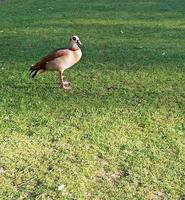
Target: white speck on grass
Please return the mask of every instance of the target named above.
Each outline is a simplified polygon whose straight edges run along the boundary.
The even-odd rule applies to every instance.
[[[167,54],[164,52],[162,52],[162,55],[165,56]]]
[[[62,184],[58,186],[58,190],[60,191],[64,189],[66,187],[64,186],[66,185]]]
[[[161,198],[159,199],[164,198],[164,194],[161,192],[154,192],[151,197],[150,200],[159,200],[157,199]]]
[[[5,120],[9,120],[10,119],[9,116],[5,116],[4,119]]]
[[[6,173],[5,172],[5,171],[3,167],[0,167],[0,174]]]
[[[120,33],[123,34],[124,33],[121,29]]]

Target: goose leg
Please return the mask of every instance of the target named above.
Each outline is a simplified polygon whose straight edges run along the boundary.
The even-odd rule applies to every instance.
[[[66,90],[70,90],[71,88],[70,83],[66,81],[64,81],[64,77],[62,72],[60,72],[60,84],[61,88],[62,88]]]
[[[64,79],[64,75],[63,78],[63,82],[65,86],[70,86],[71,84],[69,81],[65,80]]]

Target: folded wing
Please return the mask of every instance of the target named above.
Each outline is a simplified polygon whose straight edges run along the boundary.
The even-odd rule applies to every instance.
[[[69,53],[67,49],[58,49],[56,50],[44,57],[39,60],[38,62],[31,66],[30,71],[31,75],[33,73],[32,77],[34,77],[37,73],[40,70],[45,69],[45,65],[50,61],[54,60],[56,58],[61,57],[67,55],[69,54],[67,53]]]

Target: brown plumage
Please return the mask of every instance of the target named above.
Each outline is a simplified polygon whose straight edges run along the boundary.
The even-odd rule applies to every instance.
[[[63,76],[64,70],[69,68],[75,64],[79,61],[82,55],[81,49],[80,49],[78,45],[81,45],[81,43],[78,36],[72,36],[70,39],[69,48],[63,49],[58,49],[56,50],[44,57],[33,65],[31,66],[30,71],[30,75],[31,73],[33,78],[34,77],[39,73],[47,71],[59,71],[60,75],[60,83],[62,88],[66,89],[70,89],[70,83],[66,81],[64,81]]]

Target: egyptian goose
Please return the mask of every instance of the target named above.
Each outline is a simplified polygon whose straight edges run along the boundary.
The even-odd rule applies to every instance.
[[[70,84],[69,82],[65,81],[64,80],[64,75],[63,77],[64,70],[65,70],[71,67],[79,61],[82,55],[81,48],[80,50],[79,45],[83,45],[82,44],[78,36],[75,35],[71,37],[69,43],[69,47],[65,49],[65,48],[56,49],[56,50],[44,57],[35,64],[31,66],[30,70],[30,74],[32,74],[32,78],[33,78],[38,74],[36,73],[41,73],[47,71],[59,71],[60,75],[60,82],[61,88],[66,89],[71,89]]]

